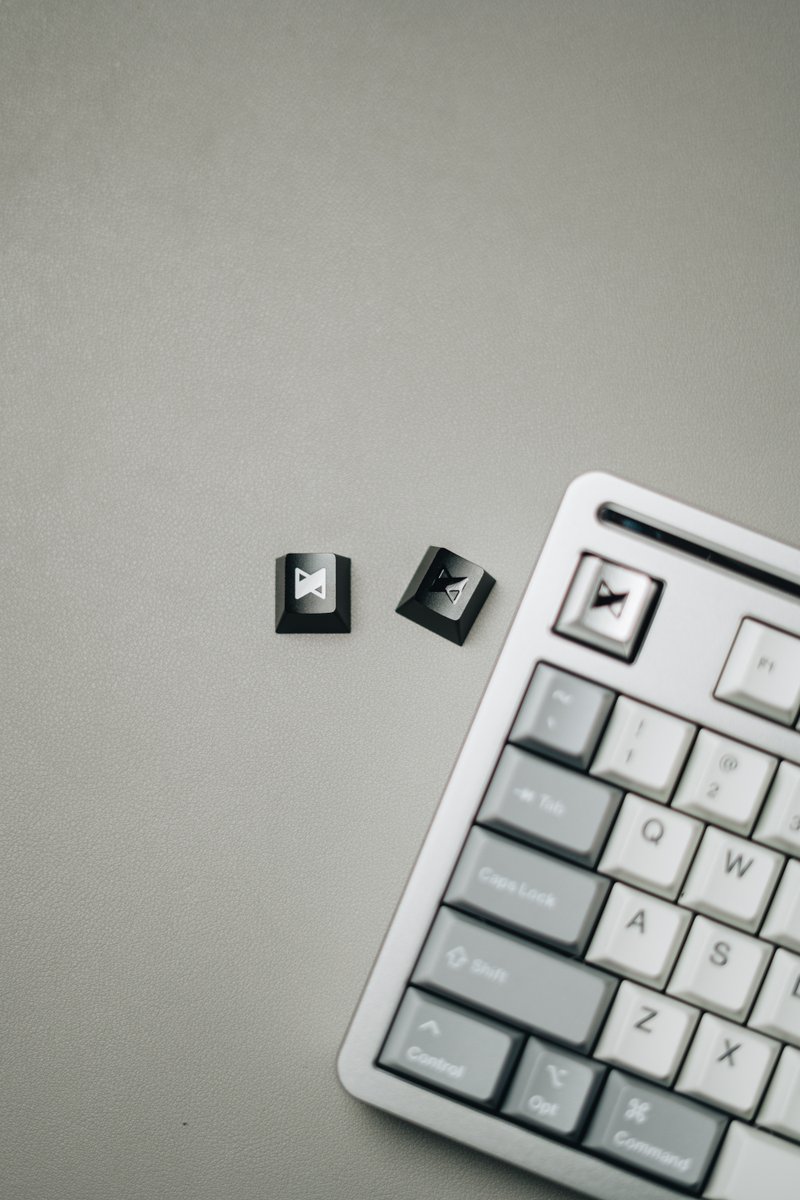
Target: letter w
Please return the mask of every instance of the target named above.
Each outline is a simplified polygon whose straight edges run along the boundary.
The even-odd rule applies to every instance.
[[[752,865],[754,861],[752,857],[745,862],[741,853],[737,853],[735,856],[731,850],[727,850],[725,858],[725,869],[726,873],[731,873],[735,870],[739,878],[743,877]]]

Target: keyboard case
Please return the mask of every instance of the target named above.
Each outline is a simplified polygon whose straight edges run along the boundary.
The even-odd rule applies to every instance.
[[[785,759],[800,763],[800,732],[715,698],[714,692],[743,619],[747,617],[800,636],[800,554],[797,550],[609,475],[594,472],[578,478],[567,490],[506,639],[340,1051],[337,1071],[350,1094],[410,1121],[593,1196],[616,1200],[664,1200],[688,1194],[587,1153],[582,1147],[536,1133],[381,1068],[376,1063],[537,664],[546,663]],[[553,631],[578,564],[585,553],[628,566],[663,583],[653,618],[632,661],[626,661]]]

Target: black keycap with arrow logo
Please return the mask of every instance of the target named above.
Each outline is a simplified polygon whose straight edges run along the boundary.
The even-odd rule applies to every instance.
[[[396,612],[459,645],[463,643],[495,581],[482,567],[441,547],[431,546],[423,557],[397,607]]]

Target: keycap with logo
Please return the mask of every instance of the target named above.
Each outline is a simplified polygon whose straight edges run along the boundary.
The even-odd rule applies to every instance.
[[[351,603],[350,586],[351,560],[335,553],[289,553],[276,559],[275,593],[277,633],[349,633],[351,624],[350,607]]]

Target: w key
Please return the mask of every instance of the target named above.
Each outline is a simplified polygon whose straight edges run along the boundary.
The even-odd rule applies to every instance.
[[[757,930],[785,860],[779,854],[710,826],[706,831],[679,900],[681,904],[700,912],[729,922],[749,932]]]

